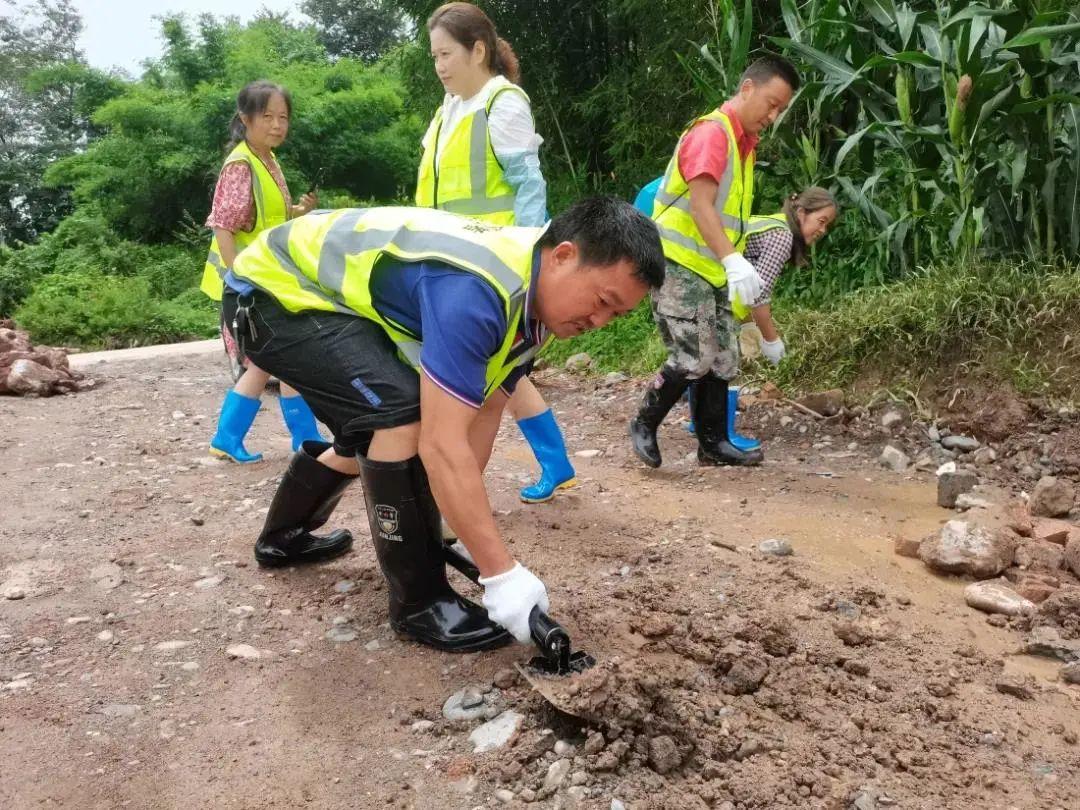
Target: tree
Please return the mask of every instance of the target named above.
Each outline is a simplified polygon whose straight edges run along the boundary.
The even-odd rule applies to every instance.
[[[289,137],[278,153],[293,193],[305,190],[318,175],[327,196],[397,200],[414,180],[422,125],[404,106],[401,85],[391,69],[370,68],[349,57],[330,63],[311,26],[296,26],[280,16],[262,15],[246,26],[233,18],[199,17],[195,33],[181,16],[162,20],[167,45],[162,59],[150,66],[141,81],[125,84],[122,94],[99,106],[91,122],[104,133],[85,149],[50,166],[45,181],[56,186],[71,186],[76,203],[88,211],[99,208],[99,216],[121,237],[144,243],[169,243],[186,224],[204,222],[210,205],[214,181],[222,161],[237,92],[247,81],[266,79],[284,84],[292,94],[294,114]]]
[[[43,233],[52,229],[72,209],[67,188],[42,185],[41,178],[51,164],[79,150],[102,132],[92,122],[93,111],[121,92],[124,84],[118,77],[90,68],[74,45],[83,25],[69,0],[40,0],[19,9],[11,18],[0,18],[0,156],[0,243],[33,242]]]
[[[43,231],[52,228],[70,208],[66,193],[61,190],[44,188],[39,181],[45,167],[70,141],[70,137],[58,138],[59,129],[54,107],[28,90],[26,82],[35,71],[47,66],[81,63],[82,55],[74,46],[83,25],[70,0],[39,0],[24,6],[16,6],[13,0],[1,0],[13,10],[11,17],[0,17],[0,245],[17,241],[31,242]]]
[[[396,4],[388,0],[305,0],[301,6],[302,11],[314,20],[321,42],[332,57],[352,57],[368,63],[373,63],[404,39],[408,33],[407,20]]]

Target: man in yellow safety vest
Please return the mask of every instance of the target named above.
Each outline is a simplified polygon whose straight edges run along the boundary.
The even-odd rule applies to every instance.
[[[398,632],[442,650],[475,651],[529,638],[529,616],[534,607],[548,610],[545,585],[512,556],[499,535],[482,478],[507,399],[549,337],[573,337],[634,309],[647,292],[663,283],[664,261],[655,224],[627,203],[606,197],[578,202],[543,228],[501,227],[446,212],[419,208],[344,209],[309,214],[264,233],[238,257],[232,273],[255,288],[238,302],[237,317],[247,353],[257,365],[297,388],[333,435],[334,443],[306,442],[293,459],[275,495],[254,552],[261,565],[281,565],[328,558],[348,551],[352,536],[341,530],[322,536],[310,533],[326,523],[349,481],[361,476],[376,553],[389,585],[391,624]],[[446,581],[440,514],[446,520],[479,570],[485,610],[458,595]]]
[[[633,450],[650,467],[660,467],[661,459],[656,433],[661,422],[692,381],[697,381],[692,409],[699,442],[698,457],[701,464],[751,465],[762,462],[761,450],[741,450],[730,443],[727,428],[728,384],[737,371],[738,321],[747,316],[761,289],[761,279],[741,252],[747,237],[753,198],[755,150],[760,134],[787,108],[800,81],[792,64],[772,55],[755,61],[743,74],[737,93],[719,108],[695,120],[681,136],[653,203],[653,218],[658,227],[667,264],[664,286],[653,297],[653,313],[668,352],[668,358],[650,385],[630,426]]]

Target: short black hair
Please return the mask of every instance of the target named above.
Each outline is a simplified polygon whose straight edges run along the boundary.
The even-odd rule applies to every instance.
[[[794,92],[799,89],[801,82],[798,72],[792,63],[779,56],[769,54],[758,59],[747,68],[740,79],[740,85],[748,79],[757,84],[764,84],[777,77],[786,82]]]
[[[578,246],[584,264],[607,266],[622,260],[628,260],[635,265],[634,275],[652,288],[659,288],[664,281],[665,263],[658,231],[654,222],[628,202],[613,197],[599,196],[581,200],[553,218],[539,242],[541,248],[552,248],[567,240]]]

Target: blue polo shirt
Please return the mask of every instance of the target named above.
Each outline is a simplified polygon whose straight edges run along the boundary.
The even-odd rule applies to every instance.
[[[420,368],[438,386],[466,404],[478,408],[483,404],[488,361],[501,347],[508,329],[500,297],[488,283],[474,274],[434,261],[407,263],[384,257],[373,270],[371,284],[373,306],[381,315],[419,337],[422,342]],[[546,335],[545,327],[531,317],[539,254],[534,254],[531,283],[521,321],[510,326],[517,332],[516,350],[523,351],[538,344]],[[508,395],[512,393],[518,381],[530,369],[528,365],[514,369],[500,387]]]

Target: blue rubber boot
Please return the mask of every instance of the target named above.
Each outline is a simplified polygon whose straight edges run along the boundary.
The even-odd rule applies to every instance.
[[[244,464],[261,461],[263,457],[261,453],[250,454],[243,446],[243,441],[252,424],[260,407],[260,400],[244,396],[231,389],[226,396],[222,405],[216,432],[210,443],[210,455],[227,459],[237,463]]]
[[[305,441],[315,441],[325,443],[326,441],[319,432],[314,414],[301,395],[292,397],[280,396],[279,401],[284,421],[292,437],[292,447],[293,453],[299,451]]]
[[[746,452],[759,449],[762,445],[759,440],[739,435],[735,429],[735,421],[739,392],[737,387],[731,386],[728,390],[727,430],[730,443],[739,450]]]
[[[549,409],[536,416],[521,420],[517,423],[541,467],[541,478],[537,483],[519,490],[521,500],[528,503],[539,503],[552,499],[556,490],[573,486],[576,482],[575,471],[568,458],[564,440],[551,410]]]
[[[693,416],[694,386],[692,382],[688,387],[684,396],[688,404],[691,415],[686,427],[687,432],[692,435],[696,435],[696,428]]]

